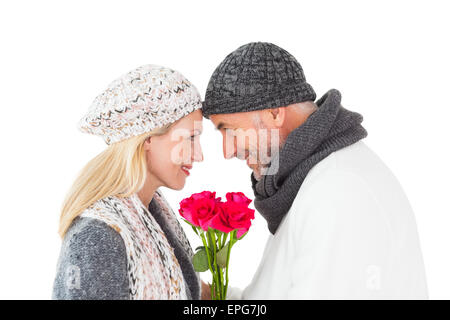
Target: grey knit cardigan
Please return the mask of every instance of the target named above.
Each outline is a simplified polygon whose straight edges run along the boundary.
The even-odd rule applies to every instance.
[[[136,194],[128,198],[109,197],[99,200],[73,221],[63,239],[54,282],[52,298],[57,299],[107,300],[126,299],[200,299],[201,291],[199,274],[194,271],[191,261],[193,253],[188,241],[172,210],[158,189],[148,209],[143,206]]]

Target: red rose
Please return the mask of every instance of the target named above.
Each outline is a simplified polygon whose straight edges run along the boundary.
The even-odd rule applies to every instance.
[[[220,204],[216,209],[216,213],[209,222],[209,226],[214,229],[227,233],[233,230],[237,229],[237,238],[239,238],[248,231],[251,225],[251,220],[254,219],[254,210],[247,207],[249,203],[248,201],[244,201],[235,202],[230,200]],[[243,200],[243,198],[239,199]]]
[[[204,191],[200,193],[192,194],[191,197],[184,199],[180,202],[180,207],[179,211],[180,215],[192,224],[196,226],[200,226],[203,230],[207,231],[208,227],[208,222],[214,215],[216,211],[216,208],[221,198],[216,198],[215,196],[216,192]]]
[[[250,204],[252,200],[248,199],[242,192],[230,192],[226,194],[226,198],[228,202],[229,201],[241,204],[246,206],[247,208],[249,204]]]
[[[216,206],[215,213],[212,217],[208,222],[207,226],[225,233],[228,233],[234,230],[229,224],[228,219],[227,212],[224,211],[223,204],[225,204],[221,202]]]

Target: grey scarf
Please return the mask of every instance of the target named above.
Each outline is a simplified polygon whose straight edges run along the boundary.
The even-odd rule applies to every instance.
[[[162,229],[168,241],[172,247],[175,255],[180,265],[184,277],[188,286],[188,299],[196,300],[200,300],[201,290],[199,284],[198,277],[192,263],[192,258],[188,252],[184,249],[177,236],[174,232],[170,227],[160,206],[158,202],[153,198],[148,207],[149,211]]]
[[[283,218],[290,208],[306,176],[311,169],[315,165],[333,152],[350,145],[366,137],[368,133],[361,124],[363,118],[360,114],[347,110],[341,106],[341,93],[335,89],[331,89],[316,102],[318,109],[308,117],[304,123],[290,133],[280,151],[273,157],[271,167],[278,160],[278,171],[271,175],[264,175],[258,182],[251,173],[252,186],[255,196],[254,206],[267,221],[269,231],[274,235]],[[269,172],[272,171],[269,166]]]

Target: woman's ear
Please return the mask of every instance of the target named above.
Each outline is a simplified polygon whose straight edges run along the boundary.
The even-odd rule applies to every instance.
[[[147,137],[144,141],[144,149],[145,151],[149,151],[151,146],[151,136]]]

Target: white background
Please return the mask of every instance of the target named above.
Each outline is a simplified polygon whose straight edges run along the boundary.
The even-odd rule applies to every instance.
[[[61,203],[78,170],[106,146],[100,138],[77,132],[76,124],[94,98],[114,79],[133,68],[148,63],[164,65],[180,71],[204,94],[210,75],[226,55],[243,44],[255,41],[273,42],[291,52],[303,66],[306,76],[319,97],[332,87],[341,91],[345,108],[362,113],[369,135],[365,142],[388,164],[403,186],[415,211],[426,268],[430,297],[436,299],[450,298],[450,265],[449,146],[450,108],[449,97],[450,57],[448,8],[445,1],[270,1],[78,1],[2,1],[0,5],[0,134],[2,145],[0,169],[0,299],[50,299],[60,244],[57,229]],[[221,135],[205,119],[202,143],[206,161],[194,166],[184,190],[177,192],[163,189],[173,208],[177,209],[180,200],[194,192],[213,189],[223,196],[228,191],[242,191],[251,197],[250,172],[243,161],[222,159]],[[230,277],[233,286],[246,287],[256,269],[268,234],[265,220],[258,214],[248,236],[233,249]],[[199,243],[190,228],[185,228],[194,248]],[[203,279],[210,279],[205,272]]]

